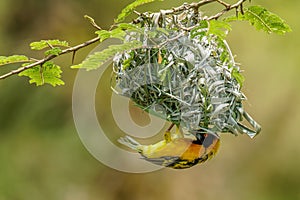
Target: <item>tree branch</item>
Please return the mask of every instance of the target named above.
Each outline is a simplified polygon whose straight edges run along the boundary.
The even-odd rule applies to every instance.
[[[37,61],[26,66],[18,68],[19,69],[13,70],[5,74],[0,76],[0,80],[4,79],[11,76],[15,74],[17,74],[27,69],[40,65],[44,64],[44,63],[53,59],[64,54],[73,53],[80,49],[90,45],[99,41],[100,39],[101,38],[97,37],[90,40],[76,46],[68,48],[62,51],[62,52],[57,55],[50,55],[46,57],[43,59]]]
[[[218,3],[225,7],[223,10],[216,14],[209,17],[204,18],[204,20],[215,20],[217,19],[227,12],[233,9],[236,9],[238,13],[239,11],[243,14],[243,3],[248,0],[239,0],[237,3],[233,4],[229,4],[225,2],[222,0],[202,0],[198,2],[189,4],[185,3],[178,7],[170,9],[171,10],[161,10],[160,13],[162,13],[166,15],[170,15],[187,10],[193,9],[194,10],[199,10],[199,8],[207,4],[214,3]],[[46,62],[51,60],[64,54],[71,53],[73,53],[73,61],[76,51],[89,45],[98,42],[100,38],[98,37],[97,37],[76,46],[68,48],[64,50],[57,55],[50,55],[46,57],[45,58],[32,63],[28,65],[9,72],[5,74],[0,76],[0,80],[11,76],[19,73],[27,69],[40,65],[44,64]],[[90,22],[93,26],[99,30],[101,30],[101,26],[100,28],[91,17],[87,16],[85,16]],[[142,16],[145,14],[136,12],[135,13],[140,16]],[[132,22],[137,24],[140,20],[136,20]],[[194,27],[190,27],[185,29],[187,30],[187,31]],[[183,27],[179,27],[183,29],[185,28]]]
[[[212,3],[218,3],[225,7],[223,10],[216,14],[212,16],[204,18],[204,20],[212,20],[217,19],[226,13],[231,10],[240,8],[241,13],[243,14],[243,3],[248,0],[240,0],[237,3],[233,4],[226,3],[225,1],[219,0],[203,0],[196,3],[190,3],[192,4],[185,3],[182,5],[178,7],[173,8],[168,10],[160,10],[160,14],[161,13],[165,15],[171,15],[179,13],[183,11],[192,9],[195,10],[199,10],[199,8],[205,5]],[[136,12],[134,13],[140,16],[148,16],[144,14],[146,13],[140,13]],[[132,22],[136,24],[140,22],[139,19],[137,19]]]

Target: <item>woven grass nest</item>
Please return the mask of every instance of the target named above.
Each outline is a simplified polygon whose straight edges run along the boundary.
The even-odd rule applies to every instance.
[[[243,109],[242,101],[246,99],[245,95],[241,91],[241,83],[233,76],[233,72],[239,72],[239,68],[234,61],[227,43],[212,35],[206,36],[201,29],[196,32],[187,31],[189,27],[197,25],[201,20],[193,21],[193,15],[186,11],[186,13],[179,13],[181,17],[181,21],[174,21],[174,17],[166,16],[160,13],[144,15],[135,21],[141,26],[140,31],[129,31],[125,39],[127,41],[139,41],[143,43],[143,47],[131,50],[117,54],[113,59],[115,84],[114,89],[118,94],[128,97],[139,107],[148,112],[180,126],[192,134],[205,133],[210,133],[215,134],[229,132],[234,134],[245,133],[253,137],[260,131],[260,127]],[[251,128],[242,124],[243,121],[247,121]],[[226,60],[223,56],[227,56]]]

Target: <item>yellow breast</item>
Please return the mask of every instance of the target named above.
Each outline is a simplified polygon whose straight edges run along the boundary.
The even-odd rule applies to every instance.
[[[220,142],[219,138],[213,136],[209,136],[210,141],[201,143],[199,141],[188,138],[177,138],[169,142],[167,142],[164,140],[152,145],[140,145],[139,150],[140,154],[148,161],[155,163],[153,164],[161,165],[174,168],[186,168],[205,161],[215,155],[219,147]]]

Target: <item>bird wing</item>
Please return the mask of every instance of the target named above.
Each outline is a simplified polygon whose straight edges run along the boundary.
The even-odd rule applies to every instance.
[[[145,160],[157,165],[163,166],[167,167],[172,166],[180,160],[180,157],[167,156],[163,156],[161,157],[153,158],[143,157],[144,160],[145,158]]]

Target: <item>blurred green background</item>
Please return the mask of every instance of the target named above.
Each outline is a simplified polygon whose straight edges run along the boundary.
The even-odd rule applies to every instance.
[[[261,134],[252,140],[246,136],[235,137],[229,134],[221,136],[222,145],[217,156],[207,163],[185,170],[174,170],[166,169],[146,174],[128,174],[108,168],[92,157],[82,144],[77,134],[72,117],[72,87],[76,74],[76,70],[67,69],[71,61],[71,55],[56,60],[64,67],[63,78],[67,85],[54,88],[50,86],[38,87],[29,84],[27,78],[14,76],[0,82],[0,200],[17,200],[60,199],[64,200],[165,199],[216,199],[231,200],[250,199],[263,200],[300,199],[300,148],[298,144],[300,140],[300,96],[299,61],[300,29],[299,18],[300,0],[281,0],[271,1],[253,0],[251,4],[259,4],[280,15],[291,25],[293,32],[284,36],[270,35],[256,31],[246,23],[235,23],[228,39],[234,53],[238,56],[236,60],[242,64],[246,81],[243,91],[249,99],[245,105],[246,109],[263,127]],[[100,0],[0,0],[0,55],[20,54],[35,55],[28,48],[29,43],[36,40],[57,38],[70,41],[74,45],[94,37],[94,29],[82,18],[86,14],[93,16],[101,27],[108,28],[119,11],[130,1],[112,0],[108,1]],[[147,7],[155,10],[180,5],[184,1],[166,0]],[[94,47],[90,47],[79,52],[75,61],[79,62]],[[11,66],[0,70],[2,73],[16,66]]]

